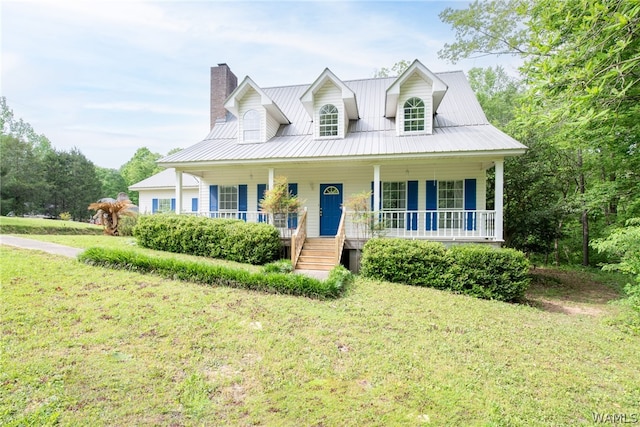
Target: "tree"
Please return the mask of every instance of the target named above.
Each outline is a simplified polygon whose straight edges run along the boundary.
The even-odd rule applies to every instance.
[[[162,170],[156,163],[162,156],[156,153],[152,153],[148,148],[144,147],[138,149],[132,158],[120,168],[120,172],[126,183],[127,187],[143,180],[161,171]],[[129,198],[134,204],[138,204],[138,196],[137,192],[128,192]]]
[[[261,210],[270,214],[274,221],[275,227],[285,227],[287,223],[287,218],[289,213],[294,213],[300,210],[302,203],[297,196],[293,195],[289,190],[288,182],[286,177],[280,176],[275,178],[273,188],[266,190],[264,196],[260,201],[259,205]]]
[[[78,149],[75,148],[68,152],[55,150],[49,153],[45,159],[45,174],[48,185],[48,192],[45,200],[46,206],[46,211],[49,215],[57,217],[63,212],[69,212],[74,220],[88,220],[89,218],[86,207],[91,201],[95,200],[100,196],[101,184],[96,174],[94,164],[87,159]]]
[[[113,169],[98,167],[96,165],[96,174],[101,183],[101,195],[115,196],[121,192],[127,192],[127,184],[125,180],[117,169]]]
[[[375,71],[373,75],[374,78],[387,77],[393,77],[398,76],[404,72],[411,64],[411,62],[407,60],[400,60],[393,65],[389,68],[383,67]]]
[[[440,55],[453,61],[467,57],[508,54],[520,55],[525,61],[520,70],[528,87],[522,106],[517,113],[522,127],[541,126],[545,128],[544,137],[569,159],[576,191],[570,196],[577,206],[582,226],[583,265],[589,264],[589,240],[593,232],[590,221],[599,221],[598,232],[604,232],[604,227],[600,226],[602,215],[609,221],[621,221],[616,205],[621,198],[628,198],[631,206],[639,206],[640,183],[636,160],[630,160],[630,156],[637,153],[639,131],[640,69],[640,6],[635,2],[615,0],[602,1],[588,0],[569,0],[562,2],[547,0],[492,0],[472,3],[466,10],[445,9],[440,16],[443,21],[451,24],[456,32],[456,42],[445,46]]]
[[[47,186],[44,175],[43,163],[35,153],[31,144],[14,136],[8,135],[0,135],[0,179],[2,184],[0,188],[0,214],[7,215],[10,211],[19,216],[29,213],[39,213],[42,205]]]
[[[88,206],[89,210],[97,211],[93,218],[103,225],[105,234],[115,236],[119,235],[119,226],[123,217],[128,216],[132,217],[137,215],[138,211],[137,207],[129,199],[125,192],[118,193],[117,199],[107,198],[100,199],[98,202],[92,203]]]
[[[469,82],[489,121],[497,127],[501,129],[505,128],[507,124],[513,120],[515,116],[515,110],[519,104],[522,93],[522,84],[516,79],[508,75],[501,66],[485,68],[473,68],[469,70],[468,75]]]

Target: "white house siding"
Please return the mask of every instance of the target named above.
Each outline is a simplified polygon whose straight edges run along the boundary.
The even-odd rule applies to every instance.
[[[327,104],[332,104],[337,108],[339,113],[338,130],[338,137],[344,138],[346,133],[345,131],[347,122],[345,122],[345,108],[342,99],[342,90],[329,80],[314,94],[314,135],[319,135],[319,111],[321,107]]]
[[[240,116],[238,123],[239,141],[244,142],[244,114],[250,110],[255,110],[259,112],[260,116],[260,141],[266,141],[266,134],[265,130],[266,126],[266,119],[265,121],[266,112],[264,108],[261,104],[261,97],[254,89],[250,88],[242,98],[239,107],[238,112]]]
[[[265,111],[266,121],[266,138],[263,140],[267,141],[275,136],[277,131],[278,131],[280,125],[281,124]]]
[[[298,195],[307,209],[307,229],[310,236],[319,236],[319,214],[320,184],[343,184],[343,202],[355,194],[371,190],[374,173],[374,164],[346,162],[317,166],[312,163],[300,164],[280,167],[274,166],[274,176],[286,176],[289,183],[298,183]],[[476,179],[476,209],[483,211],[486,207],[486,176],[483,164],[487,165],[488,159],[483,162],[477,159],[465,161],[447,159],[427,163],[414,161],[387,163],[381,163],[380,174],[381,181],[418,181],[418,210],[426,209],[426,180],[451,180]],[[229,167],[217,168],[204,174],[202,178],[200,197],[200,212],[209,212],[209,185],[247,185],[247,193],[248,211],[258,211],[257,184],[268,184],[268,167]]]
[[[172,199],[176,197],[175,187],[170,189],[151,189],[138,191],[139,195],[139,203],[138,201],[139,212],[143,214],[148,214],[152,213],[153,199]],[[199,198],[199,190],[196,188],[183,188],[182,197],[182,209],[186,212],[191,212],[192,202],[192,198]],[[200,202],[199,200],[198,207],[200,211]]]
[[[401,135],[405,134],[404,129],[404,104],[409,98],[418,97],[422,99],[425,105],[425,129],[424,133],[432,134],[433,101],[432,94],[432,83],[425,81],[418,73],[414,74],[401,85],[396,116],[397,129],[397,134]]]

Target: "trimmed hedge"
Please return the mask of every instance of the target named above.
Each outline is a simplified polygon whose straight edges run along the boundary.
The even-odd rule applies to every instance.
[[[164,251],[216,258],[258,265],[265,264],[278,258],[281,250],[281,243],[278,231],[273,226],[263,223],[247,223],[241,220],[229,219],[215,219],[185,215],[165,214],[156,214],[139,217],[133,233],[141,247]]]
[[[522,252],[511,249],[497,249],[481,245],[457,245],[447,249],[440,243],[427,241],[385,238],[369,240],[364,246],[361,270],[363,276],[386,281],[443,289],[480,298],[507,301],[515,301],[521,299],[529,285],[529,262]]]
[[[275,273],[268,273],[264,271],[256,273],[241,269],[212,264],[207,262],[186,260],[142,254],[138,251],[127,249],[111,249],[94,247],[86,250],[78,256],[78,260],[90,265],[121,269],[143,273],[151,273],[175,280],[180,280],[215,286],[226,286],[265,292],[309,297],[319,299],[333,299],[342,295],[353,280],[353,276],[348,270],[341,266],[335,267],[330,273],[328,279],[323,281],[300,274]]]

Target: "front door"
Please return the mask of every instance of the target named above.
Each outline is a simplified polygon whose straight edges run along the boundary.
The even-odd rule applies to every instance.
[[[341,208],[343,201],[342,188],[343,188],[342,184],[320,184],[320,236],[336,236],[342,212]]]

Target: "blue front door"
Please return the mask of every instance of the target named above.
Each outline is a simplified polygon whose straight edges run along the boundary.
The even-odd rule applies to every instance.
[[[343,201],[342,188],[342,184],[320,184],[320,236],[336,236],[342,212],[341,208]]]

